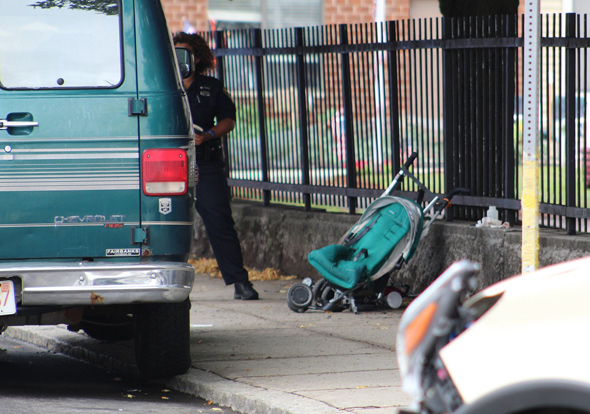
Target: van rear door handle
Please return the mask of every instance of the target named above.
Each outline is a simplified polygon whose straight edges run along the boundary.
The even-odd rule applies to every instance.
[[[16,121],[0,120],[0,130],[4,130],[10,127],[12,128],[15,127],[34,127],[39,126],[39,122],[29,121]]]

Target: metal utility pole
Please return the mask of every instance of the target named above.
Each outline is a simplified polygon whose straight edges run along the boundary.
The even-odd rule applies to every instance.
[[[523,153],[522,233],[522,273],[531,272],[538,268],[539,260],[539,205],[540,199],[539,182],[540,171],[539,134],[539,69],[540,47],[540,0],[527,0],[525,4],[524,37],[524,77],[523,94],[524,98]]]

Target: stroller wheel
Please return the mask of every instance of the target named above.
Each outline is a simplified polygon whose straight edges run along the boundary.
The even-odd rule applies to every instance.
[[[322,278],[316,283],[312,286],[313,298],[317,300],[317,299],[321,297],[323,290],[327,284],[326,280]]]
[[[366,304],[361,304],[357,305],[357,310],[358,312],[373,311],[376,309],[376,305],[373,303],[364,303]]]
[[[393,290],[387,294],[386,298],[386,302],[388,306],[392,309],[398,309],[402,304],[403,299],[402,295],[399,291],[395,290]]]
[[[290,287],[287,293],[287,302],[289,309],[295,312],[302,313],[308,309],[312,302],[313,296],[312,289],[307,285],[303,283],[297,283]]]
[[[335,294],[335,292],[333,288],[326,283],[321,293],[321,302],[322,306],[324,306],[330,302],[330,300],[334,298]],[[341,304],[337,303],[332,306],[331,311],[334,312],[341,312],[345,309]]]

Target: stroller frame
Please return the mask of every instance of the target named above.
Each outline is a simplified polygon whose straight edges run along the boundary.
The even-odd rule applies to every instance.
[[[359,220],[339,242],[339,245],[326,246],[326,248],[351,245],[363,237],[371,228],[370,220],[384,206],[394,203],[402,203],[406,209],[411,208],[415,214],[420,214],[418,225],[421,228],[411,228],[393,248],[385,263],[370,276],[350,287],[345,286],[329,281],[324,277],[314,283],[310,277],[291,286],[287,294],[287,307],[296,312],[304,312],[308,310],[339,311],[349,308],[356,314],[361,310],[373,309],[379,305],[387,305],[391,308],[400,308],[403,298],[414,296],[407,285],[401,285],[391,281],[393,273],[398,270],[411,258],[418,243],[428,232],[429,227],[444,209],[448,207],[453,196],[459,193],[468,193],[466,189],[457,189],[442,197],[432,192],[408,170],[418,156],[414,151],[382,195],[371,203]],[[406,198],[390,196],[406,176],[419,187],[417,202]],[[426,194],[431,201],[422,209],[421,205]],[[317,264],[309,262],[321,272]],[[428,213],[432,213],[429,217],[425,218]]]

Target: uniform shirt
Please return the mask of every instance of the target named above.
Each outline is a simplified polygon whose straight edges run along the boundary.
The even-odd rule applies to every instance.
[[[225,90],[222,83],[217,79],[209,76],[201,75],[197,75],[187,91],[193,122],[205,131],[213,127],[218,120],[229,118],[236,121],[236,108],[232,99]]]

